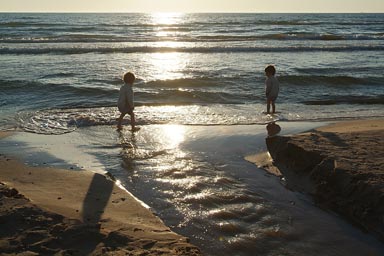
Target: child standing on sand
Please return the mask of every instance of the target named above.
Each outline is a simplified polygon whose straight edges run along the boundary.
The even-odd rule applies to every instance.
[[[265,68],[266,79],[265,84],[265,91],[267,102],[267,114],[270,114],[270,107],[272,104],[272,114],[276,113],[275,102],[278,96],[279,90],[279,83],[276,77],[275,76],[276,70],[274,66],[270,65]]]
[[[118,119],[117,129],[120,130],[122,129],[122,123],[123,119],[126,114],[129,114],[131,118],[131,123],[132,131],[136,131],[138,130],[135,126],[135,116],[133,111],[134,109],[134,103],[133,84],[135,80],[135,77],[133,73],[129,72],[128,72],[123,75],[123,78],[124,84],[120,89],[118,103],[118,108],[121,113],[119,118]]]

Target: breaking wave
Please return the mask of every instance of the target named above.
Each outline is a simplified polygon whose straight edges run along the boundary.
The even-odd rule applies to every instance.
[[[156,53],[173,52],[196,53],[227,53],[236,52],[240,53],[275,52],[313,52],[317,51],[338,52],[363,51],[384,51],[384,45],[349,46],[345,45],[337,46],[290,46],[286,47],[266,46],[244,47],[218,47],[152,47],[146,46],[128,47],[108,46],[86,45],[61,47],[56,45],[51,47],[6,47],[4,46],[0,48],[0,54],[9,54],[38,55],[42,54],[65,55],[79,54],[96,53],[102,54],[119,53]]]

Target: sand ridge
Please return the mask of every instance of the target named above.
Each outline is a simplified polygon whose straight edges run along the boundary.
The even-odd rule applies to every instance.
[[[353,120],[355,121],[340,122],[304,133],[291,136],[283,136],[271,137],[266,139],[268,149],[273,159],[273,166],[278,168],[281,174],[287,179],[288,185],[292,188],[312,194],[317,204],[324,208],[333,210],[345,217],[364,229],[371,232],[384,242],[384,124],[384,120]]]

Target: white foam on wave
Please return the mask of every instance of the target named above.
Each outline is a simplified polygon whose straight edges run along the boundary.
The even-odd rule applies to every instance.
[[[176,106],[142,106],[135,109],[137,125],[163,124],[200,125],[204,126],[223,125],[247,125],[258,124],[263,125],[275,121],[319,121],[336,120],[356,118],[384,117],[384,110],[380,109],[380,105],[372,105],[362,109],[361,106],[347,105],[339,105],[336,113],[334,106],[314,106],[287,104],[281,104],[277,105],[279,112],[273,115],[265,115],[265,104],[224,105],[219,104],[215,105],[198,105]],[[19,115],[19,127],[24,131],[41,134],[62,134],[72,132],[78,128],[105,125],[116,125],[119,114],[116,107],[103,107],[97,108],[62,109],[39,111],[27,114]],[[129,118],[126,116],[124,124],[128,124]]]

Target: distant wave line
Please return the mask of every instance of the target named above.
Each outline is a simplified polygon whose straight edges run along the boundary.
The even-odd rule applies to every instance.
[[[384,32],[357,34],[342,34],[320,33],[303,33],[293,32],[266,34],[252,35],[253,32],[248,30],[238,31],[228,31],[221,31],[219,35],[202,35],[192,36],[183,34],[179,35],[163,36],[159,37],[149,33],[145,33],[141,36],[136,38],[131,36],[112,35],[94,34],[96,33],[83,34],[55,35],[44,37],[12,36],[7,36],[3,34],[0,38],[0,43],[18,43],[22,44],[31,43],[109,43],[113,42],[118,43],[147,42],[149,43],[155,41],[167,41],[171,40],[178,43],[189,42],[197,43],[202,42],[235,42],[269,40],[282,40],[293,41],[297,40],[302,41],[306,40],[315,41],[377,41],[384,40]]]
[[[336,86],[341,87],[339,86],[354,85],[384,85],[384,77],[363,77],[343,76],[337,75],[339,76],[329,75],[284,75],[279,77],[279,81],[287,85],[294,85],[298,86],[305,85],[303,86],[320,85],[327,85]],[[320,70],[317,72],[321,72]]]
[[[174,52],[197,53],[227,53],[236,52],[240,53],[265,52],[314,52],[318,51],[333,52],[365,51],[384,51],[384,45],[367,45],[365,46],[300,46],[270,47],[266,46],[246,47],[151,47],[147,46],[129,47],[97,47],[99,46],[91,47],[43,47],[39,48],[23,47],[18,48],[4,47],[0,48],[0,54],[22,54],[26,55],[49,54],[59,55],[72,54],[78,54],[97,53],[101,54],[122,53],[159,53]]]
[[[339,97],[336,99],[320,99],[310,100],[302,102],[303,104],[310,105],[331,105],[346,104],[375,105],[380,104],[378,105],[383,105],[384,103],[384,95],[378,96],[356,96],[350,95],[352,96]]]
[[[228,19],[224,21],[215,20],[203,22],[202,21],[184,20],[182,22],[173,24],[163,24],[155,22],[134,22],[134,17],[128,17],[126,18],[131,18],[129,23],[117,22],[119,23],[114,24],[103,22],[93,23],[94,26],[101,27],[123,28],[127,27],[132,28],[144,28],[175,27],[192,28],[197,26],[199,27],[210,26],[225,26],[229,27],[246,26],[266,26],[270,25],[289,26],[311,26],[315,25],[320,26],[329,24],[343,26],[352,26],[356,25],[363,26],[373,26],[371,25],[379,26],[384,24],[384,22],[380,20],[368,21],[359,20],[355,21],[333,21],[320,20],[316,21],[300,20],[255,20],[233,21]],[[48,23],[44,21],[40,22],[36,18],[28,22],[28,20],[33,18],[29,18],[25,21],[12,21],[0,22],[0,27],[9,27],[11,28],[36,26],[39,27],[66,27],[79,26],[76,24],[72,24],[60,22],[56,22]]]
[[[45,91],[51,87],[56,91],[67,92],[73,91],[78,94],[82,92],[87,93],[96,94],[100,93],[102,94],[117,93],[119,87],[122,83],[120,79],[91,79],[83,82],[87,84],[97,84],[100,86],[87,86],[72,84],[51,84],[49,79],[77,77],[77,73],[58,72],[60,73],[51,74],[43,76],[39,79],[34,81],[16,80],[0,80],[1,87],[3,91],[9,91],[25,90],[25,88],[32,88],[33,91],[40,90]],[[279,75],[278,79],[285,87],[298,86],[316,86],[321,85],[335,87],[370,85],[380,87],[384,86],[384,76],[374,76],[358,77],[342,75],[321,75],[321,73],[327,73],[327,70],[323,71],[319,69],[315,71],[320,75]],[[194,91],[203,93],[213,89],[222,87],[223,82],[230,82],[233,78],[233,82],[238,81],[238,77],[226,77],[222,79],[218,77],[201,76],[192,78],[181,78],[165,80],[151,80],[147,81],[138,79],[137,84],[139,88],[154,90],[174,90],[186,92],[190,92]],[[264,84],[264,76],[257,79],[257,83]],[[252,79],[249,83],[254,83],[254,77]]]

